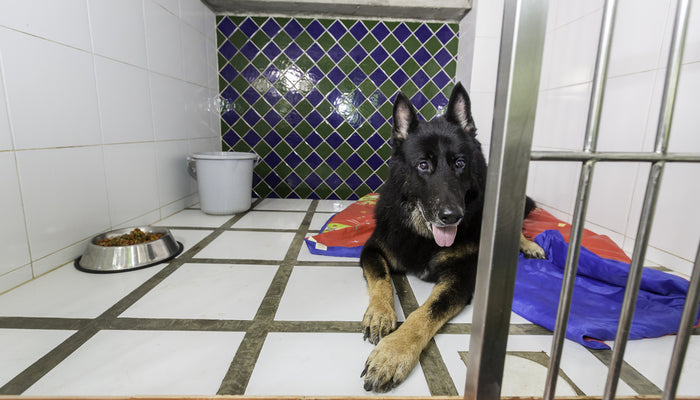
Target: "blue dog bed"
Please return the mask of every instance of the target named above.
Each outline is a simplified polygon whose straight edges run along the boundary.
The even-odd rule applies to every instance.
[[[625,290],[629,268],[629,264],[618,261],[602,258],[582,247],[579,260],[566,336],[569,339],[593,349],[609,349],[603,341],[614,340]],[[568,246],[559,232],[555,230],[546,230],[534,239],[546,252],[547,260],[529,259],[520,254],[512,309],[519,315],[532,322],[551,330],[555,328],[556,316]],[[689,284],[685,279],[657,270],[645,268],[642,274],[640,289],[628,339],[637,339],[663,336],[677,332]],[[694,321],[698,321],[699,312]]]

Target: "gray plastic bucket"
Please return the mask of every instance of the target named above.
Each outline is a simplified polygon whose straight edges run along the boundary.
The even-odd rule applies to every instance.
[[[188,173],[197,180],[201,209],[204,213],[218,215],[225,215],[243,212],[249,209],[251,205],[253,168],[258,158],[257,154],[238,152],[204,152],[191,154],[187,159]]]

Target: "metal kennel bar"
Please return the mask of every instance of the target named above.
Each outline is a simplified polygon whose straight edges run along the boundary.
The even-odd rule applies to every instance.
[[[652,223],[665,161],[661,160],[653,163],[650,171],[644,200],[627,283],[613,350],[613,356],[605,388],[604,399],[614,399],[618,381],[640,284],[644,260],[651,230]],[[654,153],[663,155],[667,153],[671,125],[679,79],[688,20],[690,0],[679,0],[675,16],[671,48],[669,53],[659,120],[657,130]]]
[[[585,218],[595,164],[595,160],[587,160],[582,164],[567,254],[551,349],[550,362],[544,390],[543,399],[550,400],[554,398],[570,310],[579,258]],[[605,4],[598,47],[587,120],[583,150],[587,154],[592,154],[596,152],[598,135],[604,97],[608,64],[612,42],[613,30],[617,0],[607,0]]]
[[[522,221],[518,210],[523,210],[524,186],[527,175],[527,158],[531,144],[542,54],[542,44],[547,8],[546,1],[505,0],[493,127],[476,288],[474,299],[474,315],[469,352],[465,399],[495,399],[500,397],[505,351],[517,264],[518,234],[512,230]],[[687,27],[690,0],[678,0],[654,152],[596,152],[598,128],[604,95],[607,67],[615,19],[616,0],[607,0],[605,4],[583,150],[578,152],[536,151],[529,154],[529,160],[581,162],[582,167],[572,224],[570,242],[552,346],[550,365],[543,399],[553,399],[554,395],[568,317],[594,165],[598,162],[615,161],[652,162],[651,167],[611,361],[604,394],[605,400],[614,398],[620,374],[639,287],[663,170],[666,162],[700,162],[700,153],[667,153],[668,143]],[[681,323],[679,327],[664,392],[664,399],[674,399],[700,296],[700,247],[697,254]]]
[[[525,189],[536,107],[546,24],[547,0],[505,0],[493,125],[481,236],[476,287],[474,295],[474,313],[469,351],[465,395],[465,399],[496,399],[500,397],[503,369],[517,264],[520,232],[512,229],[522,223],[522,213],[525,203]]]

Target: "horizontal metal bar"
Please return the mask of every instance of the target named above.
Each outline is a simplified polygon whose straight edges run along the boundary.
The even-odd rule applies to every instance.
[[[659,161],[674,162],[692,162],[690,163],[700,162],[700,153],[669,153],[663,154],[651,152],[597,152],[593,153],[581,151],[532,151],[530,158],[533,161],[578,161],[582,162],[589,161],[633,162],[655,162]]]

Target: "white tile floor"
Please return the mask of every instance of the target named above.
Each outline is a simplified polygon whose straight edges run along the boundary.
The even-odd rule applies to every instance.
[[[362,340],[359,325],[367,303],[366,286],[356,259],[311,255],[300,239],[319,230],[328,218],[351,202],[265,199],[246,214],[236,216],[208,216],[195,209],[186,209],[156,224],[169,227],[186,250],[171,263],[118,274],[87,274],[68,264],[0,296],[0,395],[43,396],[131,396],[160,395],[177,396],[231,394],[260,395],[353,396],[374,395],[364,391],[360,373],[372,345]],[[437,352],[428,356],[439,362],[417,367],[403,384],[388,394],[394,396],[463,395],[466,370],[464,359],[469,347],[472,307],[466,307],[435,340]],[[509,337],[502,394],[506,396],[542,396],[546,369],[541,363],[550,351],[551,334],[513,313],[510,320],[519,330]],[[626,351],[627,372],[618,387],[618,395],[658,394],[663,385],[675,336],[629,342]],[[607,375],[606,352],[594,352],[567,340],[561,367],[568,380],[560,377],[557,395],[601,396]],[[678,396],[700,396],[700,381],[692,378],[700,368],[700,335],[692,336]],[[427,297],[432,286],[413,277],[398,281],[420,305]],[[394,296],[400,322],[404,320],[405,297]],[[202,241],[202,250],[189,250]]]

